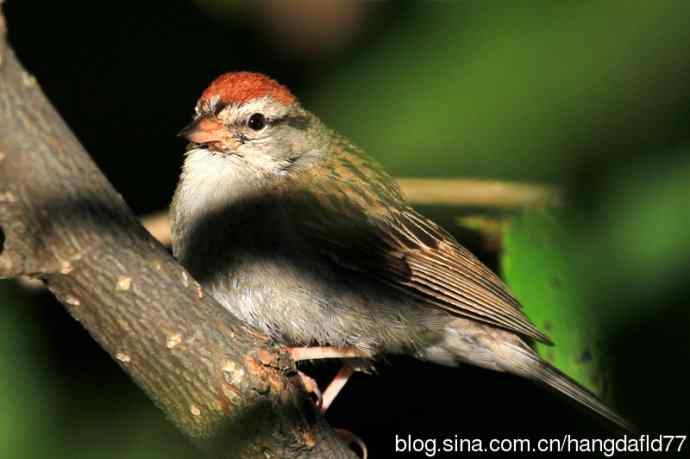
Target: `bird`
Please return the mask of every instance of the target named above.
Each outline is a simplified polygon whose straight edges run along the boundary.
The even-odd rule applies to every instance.
[[[623,430],[635,431],[635,427],[585,388],[541,358],[531,345],[537,341],[551,346],[551,340],[530,321],[504,282],[443,228],[409,206],[395,180],[373,158],[305,109],[287,87],[260,73],[237,71],[224,73],[211,82],[198,99],[191,123],[179,133],[188,141],[182,172],[170,207],[173,255],[226,310],[291,350],[296,360],[333,357],[360,363],[345,364],[327,390],[329,404],[361,362],[374,362],[392,354],[408,355],[424,361],[453,367],[468,364],[526,378],[561,394]]]

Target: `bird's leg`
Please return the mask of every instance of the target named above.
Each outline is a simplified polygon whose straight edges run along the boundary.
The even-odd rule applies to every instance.
[[[288,351],[295,362],[299,361],[308,360],[339,358],[366,358],[369,356],[354,346],[343,347],[327,346],[317,346],[313,347],[287,347]]]
[[[289,347],[288,351],[295,362],[305,360],[310,360],[336,358],[365,358],[368,356],[354,346],[349,347],[317,346],[315,347]],[[317,405],[323,414],[325,413],[330,405],[344,386],[353,372],[351,367],[344,365],[338,372],[326,389],[322,396],[315,381],[311,378],[301,372],[299,372],[301,378],[308,392],[314,394],[317,399]]]
[[[360,449],[362,453],[362,459],[368,459],[368,451],[366,445],[363,440],[348,430],[336,428],[335,431],[337,436],[343,441],[349,445],[356,444]]]
[[[298,370],[298,374],[307,392],[315,397],[315,403],[317,407],[323,411],[323,396],[321,391],[318,386],[317,382],[312,378],[301,371]]]
[[[301,372],[299,374],[307,391],[316,395],[317,399],[317,405],[322,413],[325,413],[347,382],[354,372],[353,368],[344,364],[334,377],[322,394],[313,378],[310,377]],[[369,356],[353,346],[349,347],[318,346],[316,347],[289,347],[288,351],[295,362],[306,360],[326,359],[333,358],[367,358]],[[342,440],[348,444],[356,444],[361,450],[363,459],[367,459],[368,455],[368,451],[365,443],[358,437],[348,430],[342,429],[336,429],[336,433]]]
[[[342,367],[334,377],[323,393],[321,400],[320,410],[323,414],[327,411],[330,405],[335,399],[339,393],[346,384],[349,379],[354,372],[354,370],[349,366],[345,364]]]

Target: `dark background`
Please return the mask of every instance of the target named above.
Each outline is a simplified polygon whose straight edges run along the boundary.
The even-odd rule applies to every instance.
[[[190,118],[196,98],[213,78],[226,70],[260,70],[289,86],[308,108],[370,152],[397,176],[460,176],[539,181],[559,186],[569,199],[565,217],[572,245],[565,254],[581,275],[590,307],[601,312],[606,331],[606,354],[616,375],[612,401],[645,431],[687,435],[689,423],[688,261],[690,252],[690,131],[690,12],[686,2],[548,2],[454,2],[240,2],[216,0],[149,2],[49,2],[9,0],[5,6],[10,40],[20,58],[110,180],[138,215],[166,208],[173,193],[185,144],[174,135]],[[0,457],[194,457],[197,453],[132,382],[50,295],[2,282],[0,290]],[[326,416],[333,426],[349,429],[364,439],[373,458],[394,456],[395,434],[434,439],[452,436],[491,438],[610,435],[587,415],[524,380],[473,368],[450,369],[393,357],[374,376],[356,375]],[[471,238],[464,241],[493,268],[500,271],[499,256]],[[324,381],[338,368],[328,365],[306,369]],[[453,209],[437,210],[446,221],[453,222]]]

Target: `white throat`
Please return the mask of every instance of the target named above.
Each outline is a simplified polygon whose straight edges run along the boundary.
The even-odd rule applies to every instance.
[[[239,164],[240,158],[234,157],[225,157],[219,154],[215,154],[206,149],[196,149],[189,152],[184,163],[181,178],[176,195],[177,211],[186,214],[185,217],[193,217],[200,213],[218,211],[223,206],[227,207],[235,196],[239,195],[243,186],[249,186],[252,179],[247,173],[246,168]]]
[[[174,251],[178,252],[184,246],[188,235],[184,233],[194,226],[193,222],[202,220],[207,216],[225,211],[237,202],[260,191],[262,174],[257,171],[241,158],[237,156],[224,156],[205,149],[195,149],[188,152],[184,163],[180,180],[174,197],[170,215],[173,234]]]

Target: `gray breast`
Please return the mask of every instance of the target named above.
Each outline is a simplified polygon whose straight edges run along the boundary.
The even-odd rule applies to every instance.
[[[289,344],[355,345],[364,350],[393,352],[415,346],[423,330],[425,308],[412,304],[365,275],[336,266],[292,228],[279,198],[269,198],[267,193],[251,193],[250,185],[241,182],[229,171],[196,171],[193,162],[186,167],[171,208],[174,254],[196,279],[229,311],[276,339]],[[185,180],[198,173],[204,175],[204,180]],[[230,177],[232,189],[226,188]]]

